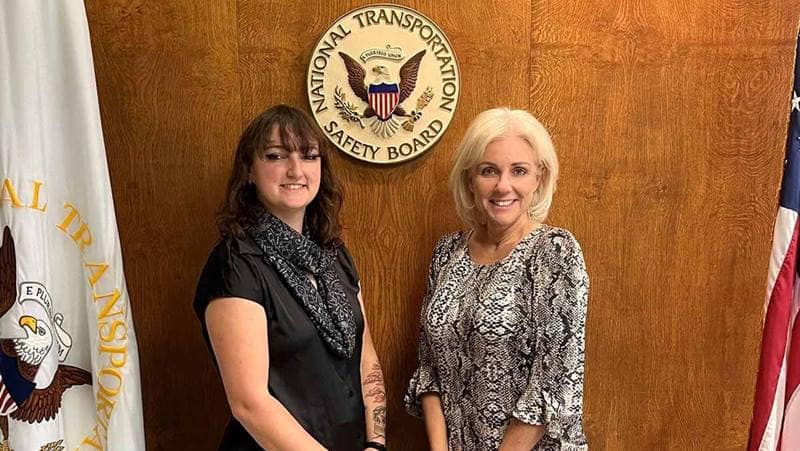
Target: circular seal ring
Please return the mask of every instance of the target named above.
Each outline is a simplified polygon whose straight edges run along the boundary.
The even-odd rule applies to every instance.
[[[322,34],[311,55],[307,76],[307,89],[310,108],[313,116],[327,137],[339,150],[352,157],[371,163],[386,164],[400,163],[420,156],[432,147],[446,131],[453,118],[460,94],[460,70],[450,42],[438,26],[426,16],[408,7],[390,4],[377,4],[354,9],[341,16]]]

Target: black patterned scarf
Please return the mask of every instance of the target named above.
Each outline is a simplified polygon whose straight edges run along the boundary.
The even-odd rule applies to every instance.
[[[336,255],[336,248],[324,249],[307,237],[299,233],[262,208],[257,214],[257,223],[245,229],[265,254],[264,262],[274,267],[293,295],[298,299],[326,345],[338,356],[349,359],[353,354],[356,341],[356,329],[353,311],[334,266]],[[306,274],[311,274],[316,281],[316,289]]]

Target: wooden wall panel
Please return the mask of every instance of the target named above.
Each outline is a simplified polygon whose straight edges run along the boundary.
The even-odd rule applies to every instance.
[[[587,342],[586,421],[591,443],[598,449],[741,449],[747,438],[757,358],[766,266],[783,151],[797,14],[781,2],[655,2],[644,7],[638,2],[621,1],[576,8],[563,2],[537,2],[533,14],[531,108],[551,129],[564,166],[552,220],[569,226],[583,243],[592,280]]]
[[[216,234],[213,219],[228,174],[230,152],[240,133],[235,4],[231,1],[195,2],[190,0],[169,2],[109,1],[86,1],[92,41],[103,125],[128,286],[140,356],[147,447],[151,450],[215,449],[228,413],[221,385],[205,349],[191,305],[197,278]]]
[[[401,412],[400,397],[414,366],[418,315],[429,257],[437,237],[460,226],[445,184],[452,154],[470,120],[481,110],[499,105],[530,109],[551,130],[563,167],[550,222],[571,229],[583,245],[592,281],[587,339],[586,426],[592,449],[740,449],[746,441],[757,359],[763,290],[785,135],[797,14],[789,3],[772,0],[671,1],[641,2],[626,0],[444,2],[400,1],[435,20],[449,37],[460,62],[462,94],[454,120],[442,140],[429,153],[409,163],[385,167],[371,166],[336,152],[332,166],[345,186],[345,236],[359,267],[369,320],[388,380],[390,448],[402,451],[425,450],[423,424]],[[164,4],[131,0],[87,1],[111,176],[141,357],[148,449],[215,449],[227,415],[222,387],[208,357],[190,306],[197,276],[215,237],[213,214],[222,196],[233,149],[243,126],[266,107],[281,102],[306,107],[305,78],[307,61],[320,34],[342,13],[370,2],[350,0],[304,2],[245,0],[204,3],[176,0]]]

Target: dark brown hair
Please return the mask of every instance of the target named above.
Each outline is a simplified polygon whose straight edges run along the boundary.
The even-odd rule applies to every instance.
[[[304,228],[309,231],[311,239],[324,246],[340,244],[341,226],[339,222],[339,215],[343,199],[341,187],[333,175],[328,159],[330,144],[321,131],[305,112],[286,105],[277,105],[263,112],[250,123],[242,134],[234,156],[233,167],[229,178],[225,200],[217,216],[218,229],[222,236],[243,236],[243,228],[255,222],[255,213],[260,206],[255,185],[248,182],[248,176],[256,155],[265,148],[273,129],[277,127],[285,148],[306,154],[311,144],[316,144],[319,149],[321,164],[321,175],[319,192],[306,209],[304,221]]]

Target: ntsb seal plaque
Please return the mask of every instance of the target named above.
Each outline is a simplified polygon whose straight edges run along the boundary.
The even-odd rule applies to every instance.
[[[417,11],[398,5],[378,4],[352,10],[335,21],[321,37],[312,54],[307,77],[307,86],[310,106],[314,117],[332,143],[342,151],[356,158],[373,163],[398,163],[421,155],[439,140],[451,122],[460,94],[459,69],[452,47],[444,34],[435,23]]]

